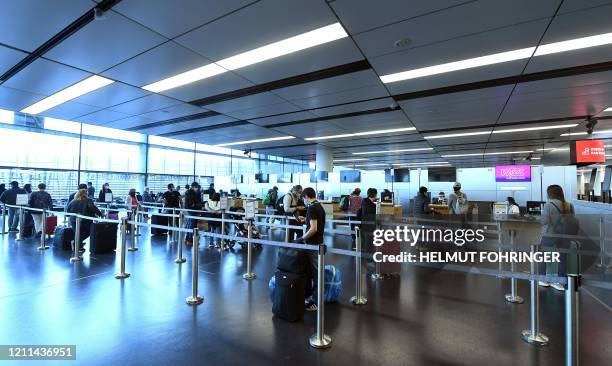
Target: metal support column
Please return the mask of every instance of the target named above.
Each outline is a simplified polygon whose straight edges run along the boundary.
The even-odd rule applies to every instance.
[[[121,221],[121,247],[120,268],[120,272],[115,275],[115,279],[124,279],[130,277],[130,273],[125,272],[125,266],[127,246],[127,217],[123,217]]]
[[[565,301],[566,349],[566,366],[579,366],[579,300],[579,294],[578,290],[580,285],[580,278],[576,275],[568,275],[567,280],[567,288],[565,294]]]
[[[316,334],[312,335],[309,340],[310,345],[315,348],[322,349],[331,347],[332,338],[324,333],[324,292],[325,262],[326,244],[319,244],[318,262],[317,294],[317,329]]]
[[[367,304],[367,298],[362,295],[362,262],[361,257],[362,253],[361,236],[360,231],[358,227],[355,228],[356,244],[356,251],[359,255],[355,257],[355,281],[356,285],[355,296],[351,297],[350,302],[354,305],[363,305]]]
[[[247,222],[247,230],[248,234],[247,236],[249,241],[247,243],[247,271],[244,275],[243,273],[243,278],[247,280],[252,280],[256,278],[256,276],[252,271],[252,242],[251,244],[250,240],[252,237],[252,219],[248,219]]]
[[[189,305],[198,305],[204,303],[204,298],[198,294],[198,290],[199,258],[199,232],[197,228],[193,228],[193,242],[192,265],[192,296],[186,298],[186,303]]]

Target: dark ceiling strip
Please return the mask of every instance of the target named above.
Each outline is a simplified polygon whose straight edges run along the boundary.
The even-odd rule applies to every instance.
[[[250,123],[244,121],[235,121],[231,122],[225,123],[195,128],[186,130],[176,131],[168,133],[160,134],[159,136],[167,137],[194,133],[223,128],[233,127],[245,125]]]
[[[168,125],[200,119],[216,116],[220,115],[220,113],[213,111],[208,111],[190,115],[184,116],[166,120],[155,122],[148,124],[137,126],[132,127],[125,130],[132,131],[137,131]]]
[[[202,106],[238,98],[260,93],[282,88],[310,82],[351,73],[370,69],[372,67],[366,59],[354,62],[336,66],[303,74],[269,82],[212,96],[207,97],[191,101],[190,103],[197,106]]]
[[[354,117],[374,114],[390,112],[393,111],[398,110],[398,108],[394,108],[384,107],[386,108],[381,108],[340,114],[318,117],[280,123],[262,126],[268,128],[274,128],[283,127],[301,124],[308,123],[324,121],[337,119]]]
[[[612,70],[612,61],[605,62],[545,71],[500,78],[468,83],[449,86],[395,95],[392,97],[397,101],[401,101],[441,95],[493,87],[535,81],[564,77],[593,73],[608,71]]]
[[[53,48],[88,24],[95,19],[95,8],[105,11],[109,10],[122,0],[102,0],[96,7],[91,9],[70,24],[44,43],[23,59],[0,76],[0,81],[3,82],[7,80],[13,76]]]

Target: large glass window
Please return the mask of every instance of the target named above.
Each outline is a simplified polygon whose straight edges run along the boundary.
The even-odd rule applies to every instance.
[[[178,175],[191,175],[193,178],[194,172],[194,154],[193,152],[153,147],[149,148],[148,162],[149,172],[152,173]]]
[[[145,174],[118,173],[92,172],[83,171],[85,172],[81,172],[81,183],[92,182],[96,190],[96,197],[104,184],[109,183],[110,188],[113,192],[114,197],[124,199],[128,196],[129,189],[133,188],[142,193],[143,191]]]
[[[144,173],[145,169],[142,150],[142,145],[113,142],[83,138],[81,154],[81,170],[88,170],[118,172],[125,172]]]
[[[2,152],[0,155],[0,166],[64,169],[78,170],[79,142],[79,138],[51,134],[47,134],[22,130],[6,128],[2,128]]]
[[[68,198],[69,194],[75,191],[78,185],[77,180],[77,171],[60,171],[18,168],[6,168],[0,170],[0,182],[4,183],[8,183],[12,181],[17,181],[22,188],[24,184],[31,183],[33,191],[36,191],[39,183],[45,183],[47,187],[46,189],[51,195],[53,199],[61,199]]]
[[[230,157],[214,155],[202,154],[197,153],[196,156],[196,175],[203,176],[213,176],[230,175],[231,158]]]

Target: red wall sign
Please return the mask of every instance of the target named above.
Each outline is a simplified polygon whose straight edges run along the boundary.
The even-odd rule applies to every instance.
[[[605,146],[603,140],[576,140],[575,143],[575,162],[579,164],[584,163],[606,163],[605,150]]]

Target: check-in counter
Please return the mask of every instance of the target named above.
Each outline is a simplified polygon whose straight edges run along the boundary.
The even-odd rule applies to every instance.
[[[228,198],[228,206],[230,207],[234,206],[241,207],[245,207],[246,202],[254,202],[256,206],[254,206],[256,210],[260,209],[265,208],[261,199],[257,198],[230,198],[232,197]]]
[[[429,204],[429,208],[436,214],[441,215],[449,215],[449,206],[444,204]]]
[[[400,205],[394,205],[391,203],[381,203],[380,206],[380,214],[385,215],[391,215],[397,217],[401,217],[402,215],[402,206]]]
[[[333,214],[335,209],[339,211],[338,205],[336,202],[332,201],[319,201],[323,208],[327,217],[333,217]]]

